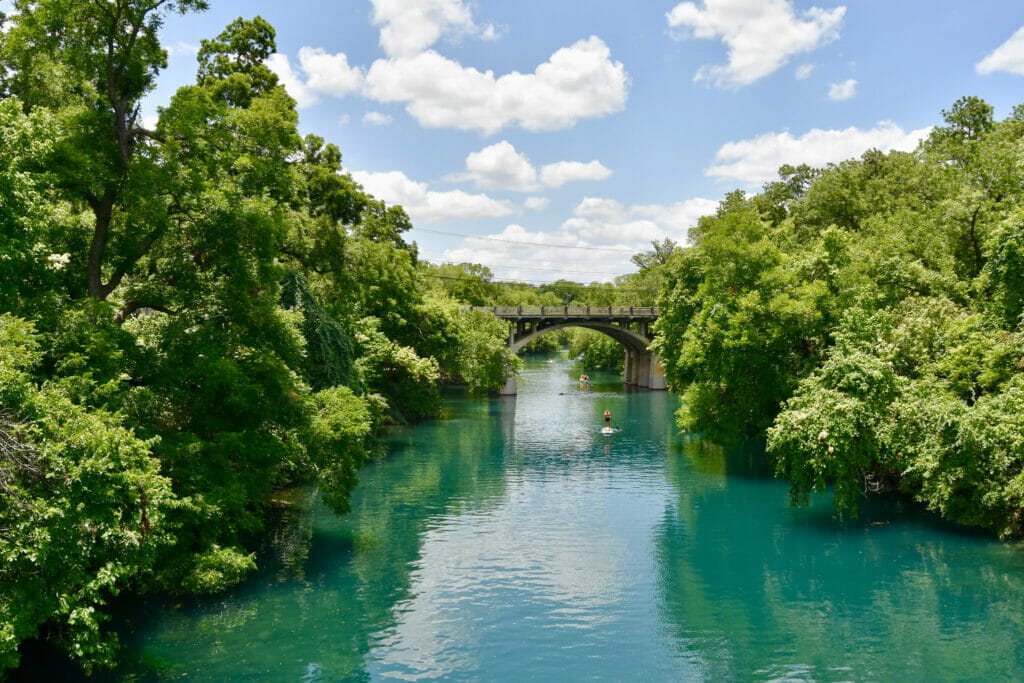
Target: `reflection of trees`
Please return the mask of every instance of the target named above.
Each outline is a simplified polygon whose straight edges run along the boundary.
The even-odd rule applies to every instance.
[[[1024,562],[1018,552],[979,537],[959,535],[896,501],[876,501],[864,507],[860,519],[841,523],[832,518],[828,500],[806,509],[788,507],[786,484],[756,477],[760,460],[750,445],[726,451],[706,446],[693,437],[670,459],[669,472],[679,493],[678,506],[667,508],[655,542],[661,582],[660,610],[679,647],[692,652],[709,679],[794,678],[883,679],[903,675],[915,680],[958,677],[1007,679],[1024,666],[1024,618],[1018,608],[1024,601]]]
[[[283,508],[282,522],[269,537],[261,575],[228,595],[181,610],[176,608],[156,615],[159,645],[147,645],[137,657],[160,669],[160,674],[177,677],[189,671],[211,680],[267,675],[297,678],[314,670],[326,680],[359,680],[368,678],[365,659],[380,634],[395,624],[394,607],[410,593],[410,575],[419,558],[421,538],[437,516],[466,508],[479,510],[500,502],[505,492],[502,477],[485,474],[487,470],[504,468],[504,438],[500,419],[488,419],[491,413],[514,409],[514,402],[465,399],[449,402],[448,419],[395,433],[388,444],[389,457],[368,465],[352,498],[352,513],[340,519],[321,505],[303,506],[297,498]]]

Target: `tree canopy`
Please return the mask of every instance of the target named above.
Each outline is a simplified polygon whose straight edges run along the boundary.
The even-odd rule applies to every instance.
[[[943,113],[944,120],[913,153],[868,151],[862,157],[818,169],[787,167],[758,195],[731,194],[691,232],[692,245],[669,258],[655,349],[664,357],[669,384],[681,392],[680,425],[718,439],[764,435],[778,474],[791,480],[795,502],[833,485],[836,511],[854,513],[861,496],[897,490],[958,523],[983,527],[1005,538],[1024,535],[1024,428],[1020,386],[1024,373],[1024,261],[1020,245],[1024,188],[1020,180],[1024,127],[1018,109],[1005,121],[994,121],[992,107],[976,97],[964,97]]]

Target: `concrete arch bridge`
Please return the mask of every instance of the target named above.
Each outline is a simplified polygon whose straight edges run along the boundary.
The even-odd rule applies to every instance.
[[[653,336],[651,325],[658,318],[658,309],[653,307],[598,306],[496,306],[492,307],[467,307],[468,310],[485,311],[509,322],[508,347],[516,353],[541,334],[562,328],[575,326],[594,330],[606,334],[624,347],[625,359],[623,378],[624,383],[655,390],[666,390],[664,369],[660,359],[649,349]],[[511,376],[500,394],[513,395],[517,393],[516,376]]]

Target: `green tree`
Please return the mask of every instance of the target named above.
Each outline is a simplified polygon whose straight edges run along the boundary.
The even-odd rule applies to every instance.
[[[569,353],[570,357],[581,357],[583,365],[587,368],[614,371],[622,371],[625,361],[625,351],[621,344],[605,334],[584,328],[573,328],[570,334]]]
[[[62,130],[51,154],[39,159],[40,167],[52,171],[54,184],[71,201],[83,203],[93,215],[85,273],[88,296],[105,300],[164,233],[167,226],[164,193],[153,191],[154,177],[163,174],[153,149],[151,133],[140,125],[140,100],[154,88],[157,74],[166,64],[166,53],[160,46],[157,35],[167,11],[188,12],[206,9],[205,0],[47,0],[43,2],[15,1],[13,20],[0,49],[4,90],[21,98],[27,108],[48,107],[56,112]]]
[[[4,313],[0,318],[0,528],[0,659],[0,671],[17,664],[19,641],[42,634],[61,645],[87,669],[111,663],[116,639],[102,629],[107,601],[155,569],[159,551],[173,544],[169,514],[178,503],[150,450],[154,442],[141,440],[122,423],[121,416],[101,410],[93,410],[72,401],[56,383],[38,387],[31,374],[41,358],[39,339],[28,323]]]

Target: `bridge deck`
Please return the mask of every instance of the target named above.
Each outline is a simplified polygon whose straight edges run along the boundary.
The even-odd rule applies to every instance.
[[[489,307],[473,306],[466,309],[490,312],[499,318],[510,320],[550,320],[579,319],[596,320],[600,319],[615,320],[655,320],[658,316],[658,309],[654,307],[610,306],[493,306]]]

